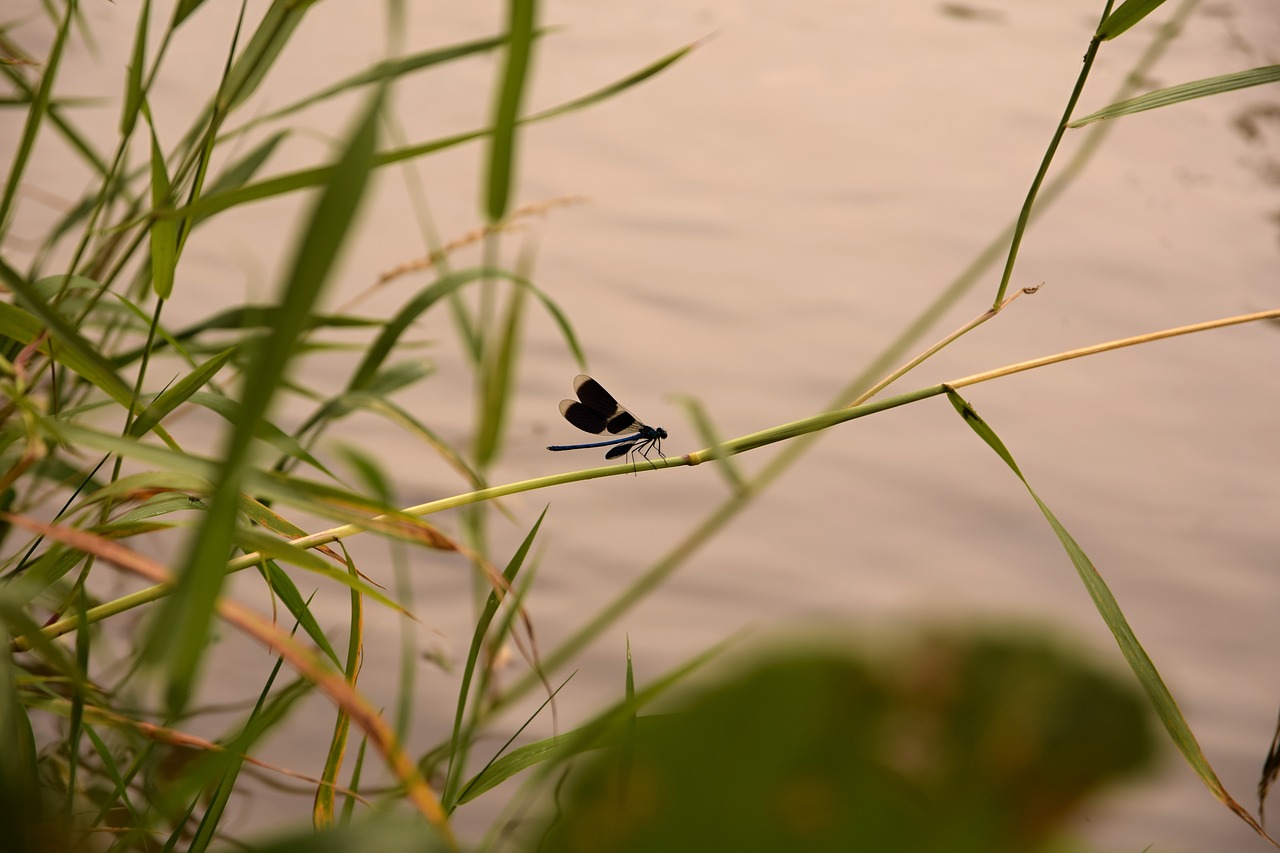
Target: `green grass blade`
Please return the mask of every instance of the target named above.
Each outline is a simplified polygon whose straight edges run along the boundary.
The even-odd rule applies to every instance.
[[[300,443],[270,420],[263,419],[258,421],[254,433],[255,437],[267,443],[285,455],[301,460],[315,469],[331,476],[327,468]],[[238,424],[243,417],[241,405],[236,401],[224,396],[207,392],[195,392],[190,398],[191,402],[215,412],[232,424]]]
[[[171,24],[171,29],[176,29],[194,12],[206,1],[204,0],[179,0],[175,8],[173,18]]]
[[[341,663],[323,631],[297,587],[287,573],[280,569],[276,562],[268,560],[265,565],[266,578],[273,592],[280,599],[297,623],[337,668],[341,668]]]
[[[302,549],[276,537],[255,529],[241,528],[236,531],[235,540],[246,552],[258,552],[270,558],[295,565],[305,570],[332,580],[366,596],[401,614],[408,614],[402,606],[358,576],[337,568],[313,551]]]
[[[1096,36],[1104,40],[1112,40],[1142,20],[1164,3],[1164,0],[1126,0],[1120,7],[1107,16],[1098,28]]]
[[[625,77],[589,94],[525,118],[523,122],[537,122],[586,108],[614,97],[645,81],[663,71],[690,53],[698,44],[694,43],[685,46]]]
[[[274,0],[244,50],[228,71],[218,98],[220,112],[229,112],[248,98],[259,86],[285,46],[304,15],[315,0]]]
[[[47,115],[52,91],[60,66],[60,61],[72,21],[76,14],[78,6],[73,0],[66,4],[66,8],[48,57],[43,66],[40,82],[27,114],[21,138],[15,151],[13,161],[6,175],[3,195],[0,199],[0,242],[12,220],[12,206],[41,126]]]
[[[85,339],[51,306],[39,294],[16,270],[0,259],[0,278],[21,301],[22,307],[33,313],[53,337],[53,346],[47,340],[39,349],[47,355],[52,349],[54,358],[103,391],[114,400],[127,408],[133,407],[133,393],[104,358],[99,353],[98,348]],[[14,330],[20,327],[32,328],[28,322],[20,321],[10,306],[5,308],[3,319],[15,323]],[[24,344],[30,344],[38,335],[41,327],[35,326],[36,333],[25,339],[10,335]]]
[[[348,384],[347,391],[364,390],[373,380],[401,337],[422,314],[446,296],[461,286],[480,279],[500,277],[513,278],[510,273],[497,269],[475,268],[448,273],[425,288],[404,304],[386,324],[376,340],[371,344]]]
[[[146,59],[146,48],[151,0],[144,0],[140,9],[135,33],[133,50],[127,72],[125,93],[120,124],[120,139],[125,140],[130,137],[136,124],[136,120],[143,103],[143,72]]]
[[[442,794],[442,802],[447,810],[454,808],[462,770],[465,764],[465,757],[468,751],[463,732],[467,703],[480,654],[490,625],[502,601],[495,589],[489,593],[482,611],[477,620],[458,692],[458,699],[451,741],[450,764]],[[525,560],[547,512],[546,506],[512,557],[502,575],[509,586],[513,582]]]
[[[0,739],[4,744],[5,757],[0,763],[0,826],[6,827],[6,834],[25,846],[28,823],[32,816],[40,813],[39,800],[41,789],[37,760],[38,755],[30,720],[17,688],[17,677],[12,654],[0,654]],[[0,613],[0,628],[4,628],[4,636],[10,636],[10,627]]]
[[[504,218],[509,208],[512,189],[516,142],[515,137],[530,66],[536,10],[535,0],[508,0],[508,42],[505,54],[500,87],[494,110],[487,169],[486,213],[490,222],[499,222]]]
[[[370,172],[376,141],[376,126],[383,95],[381,89],[365,109],[337,165],[332,168],[333,180],[317,201],[297,247],[282,300],[279,326],[261,342],[243,393],[242,420],[231,433],[207,520],[190,544],[172,594],[158,612],[145,645],[145,658],[159,667],[170,713],[178,714],[189,700],[204,651],[236,526],[237,499],[256,423],[264,417],[295,347],[354,220]]]
[[[72,695],[67,737],[68,751],[67,813],[71,814],[74,808],[74,800],[81,742],[86,692],[83,688],[73,690]],[[80,625],[75,638],[75,665],[77,673],[86,676],[90,669],[89,665],[91,636],[87,619],[87,598],[84,588],[80,587],[75,592],[74,611]]]
[[[723,442],[724,438],[712,421],[705,407],[697,399],[681,395],[678,399],[690,417],[700,440],[704,442],[710,447],[715,448]],[[746,482],[731,456],[723,456],[716,459],[717,463],[714,467],[724,475],[732,491],[741,493],[746,487]]]
[[[1177,748],[1213,795],[1230,808],[1264,838],[1271,839],[1253,817],[1230,796],[1208,761],[1172,695],[1128,623],[1120,607],[1105,582],[1083,550],[1034,491],[1015,462],[1010,452],[994,431],[958,393],[948,389],[948,398],[964,420],[985,443],[1001,457],[1023,484],[1061,542],[1098,611],[1115,638],[1122,653],[1150,699],[1155,710]]]
[[[182,848],[186,853],[204,853],[217,837],[219,827],[244,763],[244,757],[261,737],[277,729],[297,700],[309,694],[313,686],[304,679],[297,680],[272,695],[272,689],[283,665],[283,658],[278,658],[270,673],[248,718],[237,735],[228,739],[224,753],[202,755],[195,768],[178,780],[176,794],[167,792],[167,799],[180,800],[190,796],[186,791],[206,788],[209,780],[216,776],[218,781],[189,845]],[[196,796],[193,801],[197,803],[205,797]],[[185,828],[179,825],[175,836]]]
[[[520,351],[520,335],[526,289],[517,285],[510,292],[502,328],[494,345],[487,349],[482,366],[482,402],[474,453],[477,466],[483,469],[495,459],[500,451],[506,423],[508,404],[513,398],[512,390],[517,357]]]
[[[313,804],[313,825],[318,829],[329,829],[335,825],[335,789],[347,747],[351,721],[349,713],[343,708],[339,708],[325,764],[320,778],[329,784],[318,785]],[[350,594],[350,605],[351,613],[349,622],[347,660],[344,675],[354,690],[360,667],[364,629],[364,610],[361,596],[354,588]],[[354,565],[349,562],[348,569],[354,578],[357,574]]]
[[[91,742],[105,772],[105,776],[111,783],[111,791],[114,798],[121,802],[128,815],[128,825],[138,826],[145,821],[130,797],[127,774],[122,773],[110,748],[93,726],[85,726],[85,732]]]
[[[271,135],[225,169],[207,189],[205,195],[231,191],[246,185],[267,162],[276,149],[289,135],[289,131],[281,131]]]
[[[629,724],[636,712],[725,650],[736,638],[729,638],[674,668],[629,698],[604,711],[591,721],[573,731],[522,746],[491,763],[465,785],[458,804],[468,802],[518,774],[535,766],[543,765],[543,772],[549,772],[560,762],[577,754],[621,743],[628,734]],[[655,728],[661,724],[661,716],[636,716],[637,730],[642,737],[647,728]]]
[[[235,206],[326,185],[331,179],[331,167],[323,166],[301,170],[272,178],[228,192],[209,194],[186,206],[163,214],[177,218],[189,217],[199,219]],[[691,44],[624,78],[586,95],[520,120],[521,124],[542,121],[591,106],[620,94],[667,68],[692,50]],[[380,153],[375,157],[374,166],[380,167],[413,159],[488,136],[491,130],[485,129],[456,134],[416,145]]]
[[[1280,81],[1280,65],[1272,65],[1208,78],[1158,90],[1113,104],[1068,124],[1069,128],[1077,128],[1096,122],[1167,106],[1199,98]]]
[[[227,349],[207,360],[176,383],[156,397],[131,425],[129,432],[131,436],[140,437],[147,433],[177,407],[188,400],[201,388],[210,382],[236,351],[235,347]]]
[[[257,126],[284,118],[316,104],[358,88],[377,83],[390,82],[417,71],[439,64],[490,51],[506,43],[506,36],[497,36],[425,51],[408,56],[381,61],[365,71],[359,72],[294,103],[249,121],[244,125],[227,132],[223,139],[241,134]]]

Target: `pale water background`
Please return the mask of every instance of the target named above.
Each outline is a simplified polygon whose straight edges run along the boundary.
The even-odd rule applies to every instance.
[[[582,194],[590,202],[558,209],[540,229],[535,277],[574,321],[597,377],[645,420],[669,429],[668,455],[701,446],[672,395],[696,395],[729,437],[816,413],[1015,216],[1076,75],[1102,3],[683,2],[610,3],[548,2],[541,23],[562,27],[540,43],[531,109],[549,106],[619,78],[682,44],[712,35],[691,57],[619,99],[524,132],[519,203]],[[1279,705],[1280,587],[1280,330],[1255,324],[1081,360],[967,389],[964,394],[1005,440],[1032,483],[1102,571],[1228,788],[1249,807]],[[1060,546],[1019,483],[940,398],[834,428],[796,467],[586,655],[560,706],[562,728],[621,695],[626,637],[643,682],[742,628],[831,621],[862,631],[1009,618],[1059,631],[1119,669],[1123,663]],[[1013,284],[1046,286],[897,385],[901,391],[1060,350],[1280,305],[1280,89],[1272,86],[1121,119],[1082,179],[1028,234]],[[526,525],[550,502],[531,611],[543,649],[551,649],[684,535],[726,495],[723,478],[710,466],[581,483],[513,498],[506,504]],[[1125,788],[1088,809],[1080,832],[1105,850],[1256,851],[1270,849],[1213,799],[1169,747],[1158,778]],[[258,204],[196,231],[179,268],[179,300],[198,317],[215,305],[273,294],[298,207],[296,199]],[[600,463],[598,453],[550,455],[542,447],[579,439],[555,411],[577,370],[545,316],[532,310],[507,451],[494,483]],[[263,113],[349,74],[384,55],[381,5],[335,1],[314,7],[253,107]],[[1280,61],[1280,6],[1270,0],[1203,3],[1146,83],[1153,88]],[[202,105],[223,62],[236,4],[207,4],[185,28],[152,97],[163,140],[171,142]],[[425,252],[400,168],[384,169],[329,301],[336,306],[384,272]],[[403,141],[419,141],[485,124],[493,65],[484,58],[412,78],[394,92]],[[468,577],[457,560],[416,554],[416,608],[426,645],[460,662],[469,640]],[[120,90],[136,9],[124,2],[85,5],[99,55],[71,48],[59,94],[115,96]],[[442,315],[421,324],[441,373],[404,403],[449,438],[461,440],[470,417],[469,383]],[[414,163],[445,240],[478,225],[477,145]],[[379,450],[396,474],[405,506],[454,493],[462,486],[420,446],[375,420],[346,422],[352,439]],[[499,28],[499,3],[412,3],[405,51],[492,34]],[[76,161],[45,157],[28,172],[18,234],[34,238],[85,183]],[[264,758],[317,771],[332,720],[320,701],[270,742]],[[317,136],[293,139],[271,167],[280,172],[321,161],[358,99],[345,98],[302,115]],[[1103,106],[1153,35],[1150,25],[1102,48],[1078,114]],[[216,657],[203,692],[210,701],[251,694],[267,657],[233,636],[245,655]],[[397,623],[374,614],[361,687],[391,705]],[[444,734],[451,688],[424,662],[416,749]],[[233,812],[244,828],[305,820],[310,800],[267,793]],[[999,277],[995,268],[925,343],[987,308]],[[115,102],[77,118],[114,140]],[[359,307],[367,314],[390,310],[421,278]],[[496,555],[508,553],[524,531],[495,521]],[[334,591],[321,606],[330,625],[343,625],[346,594]],[[335,387],[346,374],[316,359],[306,378]],[[462,809],[459,826],[472,833],[487,819]],[[8,113],[3,136],[9,152],[21,125]],[[377,562],[386,549],[371,540],[356,551]],[[772,448],[739,461],[753,471]],[[1060,162],[1083,137],[1068,133]],[[1240,128],[1253,115],[1259,136]]]

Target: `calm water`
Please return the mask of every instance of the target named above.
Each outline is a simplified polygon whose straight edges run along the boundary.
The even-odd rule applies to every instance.
[[[582,194],[589,202],[556,210],[540,232],[536,279],[572,317],[598,377],[643,418],[672,432],[668,454],[701,446],[673,395],[696,395],[729,437],[816,413],[1014,217],[1071,87],[1102,3],[983,3],[949,14],[941,4],[702,2],[590,3],[550,2],[542,20],[565,28],[542,44],[531,108],[545,107],[622,76],[682,44],[714,33],[690,58],[626,96],[526,133],[520,202]],[[1280,334],[1256,324],[1109,354],[967,389],[966,396],[1002,436],[1032,482],[1102,571],[1228,788],[1248,806],[1275,722],[1280,485]],[[1014,618],[1068,634],[1118,668],[1123,664],[1060,547],[1020,485],[940,398],[832,429],[807,457],[586,656],[561,709],[563,726],[620,695],[626,635],[641,678],[652,677],[744,626],[771,628],[822,618],[867,632],[925,622]],[[1274,85],[1117,121],[1088,171],[1027,236],[1014,284],[1046,286],[898,384],[899,391],[1082,345],[1280,305],[1280,121],[1262,114],[1253,137],[1241,127],[1280,98]],[[683,536],[726,495],[722,477],[709,466],[578,484],[510,501],[525,524],[550,500],[538,587],[529,603],[544,650],[552,648]],[[1171,750],[1159,776],[1090,810],[1081,832],[1109,850],[1270,850],[1213,800]],[[598,454],[546,454],[543,445],[577,440],[555,409],[577,370],[545,316],[532,316],[508,449],[495,483],[599,463]],[[294,203],[268,202],[196,233],[184,262],[185,286],[219,302],[271,294]],[[1153,72],[1152,87],[1278,62],[1280,15],[1268,0],[1235,0],[1202,6]],[[264,113],[380,57],[383,25],[359,3],[317,5],[256,105]],[[401,172],[386,171],[347,260],[334,305],[424,249]],[[407,141],[482,125],[491,66],[479,60],[399,86],[395,102]],[[175,137],[198,108],[221,62],[231,7],[205,10],[187,26],[154,102],[162,133]],[[458,659],[465,654],[467,580],[460,565],[421,558],[416,612],[432,629],[423,642]],[[135,11],[97,3],[87,10],[102,56],[73,49],[65,93],[113,95],[119,89]],[[449,240],[477,225],[476,148],[417,163],[439,231]],[[461,437],[471,413],[467,380],[440,318],[422,325],[441,371],[408,406],[449,437]],[[374,421],[357,421],[355,441],[375,435],[410,505],[460,488],[419,446]],[[490,34],[497,24],[494,4],[413,4],[410,49]],[[1150,27],[1103,48],[1080,114],[1105,105],[1149,39]],[[392,621],[373,623],[362,686],[389,703],[396,634]],[[306,765],[329,725],[316,713],[270,744],[270,759]],[[434,669],[423,666],[419,746],[430,744],[448,707]],[[74,198],[84,179],[64,164],[42,161],[28,182],[55,197]],[[999,278],[995,269],[922,344],[986,309]],[[349,98],[304,114],[305,125],[331,133],[355,103]],[[293,139],[275,169],[325,158],[318,138]],[[223,660],[210,671],[210,695],[234,692],[241,661]],[[240,810],[246,826],[278,820],[274,798]],[[118,115],[113,105],[85,118],[109,135]],[[25,204],[24,234],[41,234],[40,206]],[[499,524],[494,537],[505,548],[523,533]],[[371,314],[399,301],[390,294],[360,307]],[[344,596],[333,596],[331,622],[341,625]],[[318,382],[333,365],[315,361],[309,378]],[[1080,133],[1068,134],[1061,159],[1074,152]],[[283,799],[303,819],[306,799]],[[741,463],[754,471],[771,449]]]

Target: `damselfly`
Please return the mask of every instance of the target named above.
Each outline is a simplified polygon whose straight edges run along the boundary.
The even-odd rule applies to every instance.
[[[669,436],[662,427],[651,427],[641,422],[631,413],[617,402],[598,382],[586,375],[577,375],[573,385],[578,401],[564,399],[560,404],[560,412],[570,424],[587,433],[598,434],[623,435],[606,441],[572,445],[548,446],[549,451],[559,451],[610,446],[604,458],[614,459],[633,453],[638,453],[648,460],[648,452],[653,448],[662,457],[661,440]]]

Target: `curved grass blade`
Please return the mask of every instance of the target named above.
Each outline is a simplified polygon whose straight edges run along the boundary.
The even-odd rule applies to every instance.
[[[173,217],[199,219],[232,207],[289,193],[324,186],[332,180],[332,166],[305,169],[268,179],[228,192],[210,193],[195,201],[176,210],[160,212],[156,215]],[[615,96],[662,71],[691,51],[695,45],[688,45],[628,76],[586,95],[519,120],[521,124],[539,122],[587,107]],[[428,142],[380,153],[374,157],[374,169],[409,160],[488,136],[491,129],[482,129],[452,135]]]
[[[255,437],[269,444],[285,455],[298,459],[329,476],[333,476],[331,472],[300,443],[269,420],[264,419],[257,422],[254,432]],[[243,417],[241,405],[236,401],[223,395],[206,392],[196,392],[191,395],[190,402],[212,411],[226,419],[231,424],[238,424]]]
[[[220,597],[213,603],[218,616],[230,625],[257,640],[282,657],[299,673],[350,714],[353,720],[368,736],[404,790],[409,801],[432,825],[443,840],[454,850],[456,845],[450,826],[438,799],[376,708],[346,682],[341,673],[265,618],[235,601]],[[7,516],[12,523],[96,555],[107,563],[147,579],[159,586],[173,586],[176,582],[169,569],[154,560],[116,543],[78,529],[46,523],[22,516]]]
[[[946,395],[965,422],[1008,466],[1023,484],[1061,542],[1098,611],[1115,638],[1122,653],[1150,699],[1155,710],[1177,748],[1213,795],[1227,806],[1264,838],[1276,844],[1252,815],[1233,799],[1221,782],[1204,754],[1171,693],[1135,635],[1106,583],[1082,549],[1034,491],[1014,460],[1010,452],[993,430],[957,392],[949,388]]]
[[[376,83],[395,81],[401,77],[434,65],[493,50],[506,42],[506,36],[497,36],[438,48],[395,59],[388,59],[377,63],[370,68],[348,77],[292,104],[251,120],[223,135],[220,142],[266,123],[279,120],[321,102],[354,89]]]
[[[276,537],[250,528],[238,528],[235,537],[237,544],[248,553],[256,552],[269,558],[288,563],[346,586],[353,591],[367,596],[400,614],[412,617],[405,608],[358,576],[334,567],[322,557],[309,550],[302,549]]]
[[[1199,98],[1280,81],[1280,65],[1272,65],[1213,77],[1161,89],[1113,104],[1068,124],[1069,128],[1077,128],[1096,122],[1167,106]]]

